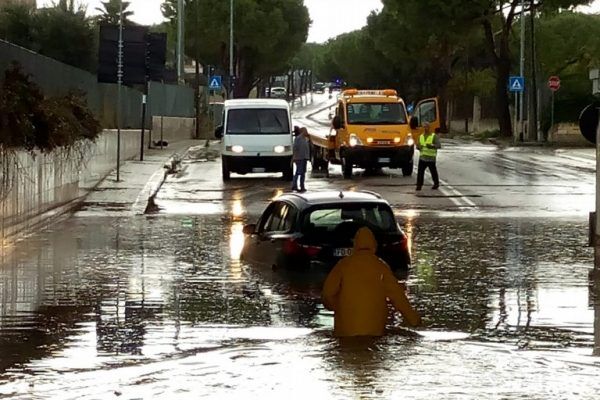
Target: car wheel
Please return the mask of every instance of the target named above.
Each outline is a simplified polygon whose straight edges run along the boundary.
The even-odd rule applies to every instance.
[[[231,177],[230,178],[230,173],[226,158],[222,157],[222,177],[223,181],[229,181]]]
[[[346,156],[342,156],[342,170],[344,179],[348,179],[352,178],[352,166],[351,162],[349,162]]]
[[[411,162],[411,163],[407,165],[402,167],[402,172],[403,176],[407,177],[412,175],[414,167],[413,164],[413,162]]]

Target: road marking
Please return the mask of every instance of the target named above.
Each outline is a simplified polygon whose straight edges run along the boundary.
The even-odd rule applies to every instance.
[[[449,197],[453,203],[459,207],[477,208],[477,205],[472,201],[465,195],[443,180],[439,180],[442,185],[440,189],[445,195],[450,196],[454,195],[458,197]]]

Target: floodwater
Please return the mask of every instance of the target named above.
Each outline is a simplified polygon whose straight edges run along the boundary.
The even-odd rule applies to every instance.
[[[135,218],[71,218],[3,253],[0,271],[0,398],[45,399],[116,398],[124,399],[155,398],[264,398],[284,395],[288,398],[526,399],[597,399],[600,392],[600,359],[592,354],[600,348],[600,308],[594,300],[598,285],[589,277],[592,255],[586,246],[587,225],[585,221],[442,218],[403,216],[403,224],[412,241],[414,264],[408,280],[411,301],[423,315],[426,326],[417,330],[398,328],[382,339],[341,341],[331,337],[333,316],[318,302],[323,273],[292,275],[259,269],[239,263],[244,220],[217,215],[191,216],[158,216]]]

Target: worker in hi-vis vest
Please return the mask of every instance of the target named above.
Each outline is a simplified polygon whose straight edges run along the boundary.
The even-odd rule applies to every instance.
[[[429,168],[433,182],[432,190],[439,189],[439,178],[436,164],[437,152],[441,147],[441,143],[437,134],[430,131],[430,127],[429,123],[425,123],[423,127],[425,132],[418,139],[417,147],[420,152],[418,167],[417,182],[416,190],[419,191],[423,187],[425,170]]]

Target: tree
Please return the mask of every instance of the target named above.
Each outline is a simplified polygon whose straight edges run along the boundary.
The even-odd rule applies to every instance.
[[[96,60],[95,41],[95,31],[90,19],[86,17],[85,10],[81,8],[75,10],[58,7],[37,10],[33,20],[33,27],[35,42],[33,50],[67,64],[87,70],[94,70]]]
[[[98,7],[95,9],[101,13],[96,19],[99,24],[106,24],[117,25],[120,23],[121,11],[121,0],[110,0],[102,2],[102,7]],[[128,25],[133,23],[128,19],[135,13],[127,10],[130,6],[130,2],[126,1],[122,1],[122,8],[123,24]]]
[[[34,37],[33,28],[34,8],[23,4],[17,4],[9,3],[0,8],[0,37],[4,40],[18,45],[30,49],[34,47]]]
[[[237,78],[234,97],[247,97],[259,79],[280,73],[286,70],[295,54],[306,41],[310,21],[307,8],[303,4],[303,0],[236,0],[234,14],[234,71]],[[229,2],[218,0],[186,0],[185,24],[186,28],[186,54],[203,63],[219,66],[222,71],[228,72],[229,56]],[[163,5],[163,15],[171,21],[171,29],[175,33],[177,20],[177,0],[167,0]]]
[[[75,6],[73,1],[62,0],[54,7],[36,10],[26,5],[10,5],[0,8],[0,37],[11,42],[70,65],[92,71],[95,70],[96,56],[96,49],[95,32],[90,20],[86,16],[84,8]]]

